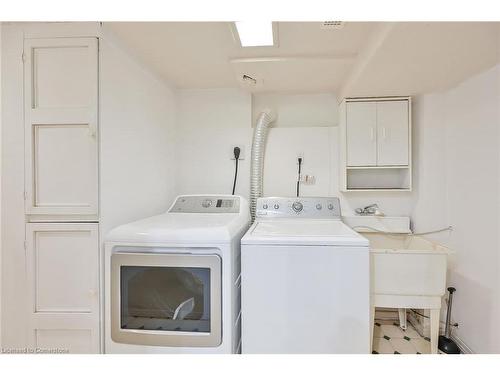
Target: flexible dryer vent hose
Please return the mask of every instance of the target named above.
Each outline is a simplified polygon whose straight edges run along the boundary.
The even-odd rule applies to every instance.
[[[263,188],[263,174],[264,156],[267,137],[267,132],[268,128],[273,121],[275,121],[275,116],[273,112],[269,110],[261,112],[257,120],[254,130],[251,157],[250,197],[250,209],[252,222],[255,220],[257,199],[262,196]]]

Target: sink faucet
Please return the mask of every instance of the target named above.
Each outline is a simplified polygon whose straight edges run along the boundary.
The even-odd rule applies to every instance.
[[[363,208],[359,208],[355,209],[356,214],[364,216],[384,216],[384,213],[380,210],[378,205],[376,204],[372,204]]]

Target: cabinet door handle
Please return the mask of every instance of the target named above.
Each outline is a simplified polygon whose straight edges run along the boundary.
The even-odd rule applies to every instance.
[[[97,124],[96,117],[94,116],[92,116],[89,122],[88,126],[89,136],[92,138],[96,139],[97,131]]]
[[[384,126],[382,129],[382,136],[385,141],[386,138],[386,129]]]
[[[90,125],[89,123],[89,135],[90,137],[95,139],[96,137],[96,129],[95,125],[91,123]]]
[[[376,141],[375,140],[375,132],[373,127],[371,127],[370,130],[370,137],[372,142]]]

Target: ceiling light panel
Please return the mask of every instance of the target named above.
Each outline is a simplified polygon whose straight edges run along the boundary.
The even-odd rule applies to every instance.
[[[274,46],[273,27],[272,22],[255,21],[239,21],[234,23],[235,24],[239,37],[242,48],[243,47]]]

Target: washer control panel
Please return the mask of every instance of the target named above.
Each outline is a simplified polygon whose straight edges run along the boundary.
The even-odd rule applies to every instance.
[[[171,207],[167,212],[192,213],[239,213],[240,209],[240,198],[237,196],[196,196],[179,196]]]
[[[276,197],[267,197],[257,199],[256,217],[283,217],[281,218],[296,217],[311,218],[340,219],[341,215],[340,202],[338,197],[300,197],[296,198]]]

